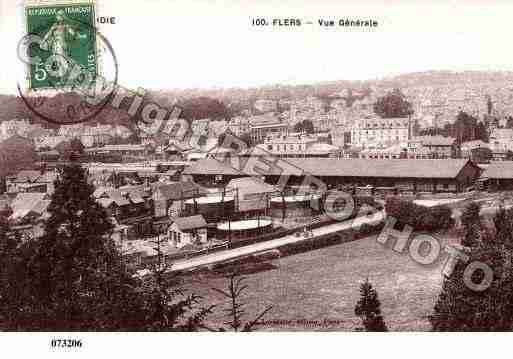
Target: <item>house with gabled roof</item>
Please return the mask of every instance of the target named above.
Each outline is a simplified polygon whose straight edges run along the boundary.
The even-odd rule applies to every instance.
[[[54,182],[58,176],[57,172],[51,171],[29,170],[23,170],[15,174],[6,178],[6,185],[7,193],[18,193],[23,192],[34,193],[46,193],[51,195],[54,190]]]
[[[108,215],[113,217],[119,225],[126,225],[130,226],[130,232],[140,235],[147,235],[152,232],[153,210],[153,204],[151,188],[143,185],[137,186],[125,186],[117,188],[103,187],[98,188],[94,191],[93,195],[98,203],[105,209]]]
[[[183,217],[176,217],[169,228],[169,236],[170,240],[177,248],[181,248],[187,245],[202,244],[206,244],[208,239],[207,234],[207,223],[202,215],[193,215],[195,216]]]
[[[18,193],[17,195],[10,205],[11,213],[9,220],[12,223],[11,228],[14,232],[18,232],[25,239],[38,238],[44,234],[44,223],[49,217],[48,207],[50,204],[50,197],[44,193]]]

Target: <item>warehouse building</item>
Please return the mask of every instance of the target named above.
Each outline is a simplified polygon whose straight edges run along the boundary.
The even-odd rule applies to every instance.
[[[187,169],[184,173],[201,183],[210,182],[214,183],[227,182],[235,178],[251,176],[257,176],[272,184],[276,184],[286,176],[287,185],[302,185],[308,175],[315,177],[323,182],[330,189],[345,188],[349,186],[359,187],[366,186],[396,188],[400,191],[419,192],[461,192],[474,185],[480,174],[480,168],[467,159],[451,159],[437,160],[433,159],[419,160],[398,159],[386,160],[352,159],[322,158],[292,158],[285,160],[269,159],[272,165],[263,163],[242,166],[237,169],[238,161],[233,163],[221,162],[214,159],[208,159],[200,161]],[[261,169],[255,171],[256,166]]]
[[[479,179],[479,187],[483,189],[488,189],[489,191],[504,190],[513,190],[513,161],[492,161],[484,170],[482,175]]]

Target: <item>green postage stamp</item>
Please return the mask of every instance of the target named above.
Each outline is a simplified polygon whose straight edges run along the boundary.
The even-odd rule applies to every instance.
[[[98,75],[98,58],[97,35],[95,27],[95,3],[91,2],[69,2],[52,4],[48,2],[42,2],[38,4],[25,5],[24,11],[27,35],[35,37],[27,52],[32,60],[27,67],[28,87],[33,90],[44,89],[61,89],[67,86],[70,73],[79,66],[82,74],[86,74],[93,79]]]

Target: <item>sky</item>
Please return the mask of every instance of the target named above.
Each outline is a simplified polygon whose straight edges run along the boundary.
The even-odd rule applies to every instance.
[[[434,70],[513,70],[513,48],[510,44],[511,32],[509,22],[513,8],[513,1],[418,1],[352,0],[348,1],[262,0],[256,1],[238,0],[185,0],[98,0],[98,15],[117,17],[115,25],[103,25],[100,30],[113,46],[119,65],[119,83],[126,87],[151,89],[249,87],[280,83],[298,84],[337,80],[364,80],[411,72]],[[1,59],[0,93],[14,93],[18,82],[23,80],[25,70],[16,54],[17,45],[23,34],[23,0],[0,0],[0,40],[3,46]],[[348,29],[343,27],[323,28],[316,24],[319,19],[337,20],[346,18],[378,20],[378,27],[369,29]],[[300,18],[304,24],[299,27],[251,26],[252,18],[265,18],[270,22],[275,18]],[[305,25],[304,21],[312,21],[313,25]]]

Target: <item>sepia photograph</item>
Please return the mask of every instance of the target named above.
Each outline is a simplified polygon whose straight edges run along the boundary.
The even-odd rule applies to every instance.
[[[436,338],[459,353],[460,341],[497,340],[513,329],[513,48],[508,44],[513,3],[507,1],[263,0],[168,0],[0,0],[0,37],[2,45],[0,87],[0,343],[49,353],[111,350],[121,356],[150,345],[163,349],[180,344],[188,348],[172,355],[212,356],[219,347],[225,356],[326,356],[338,346],[354,346],[346,355],[378,356],[406,342],[412,351]],[[501,332],[492,337],[481,332]]]

